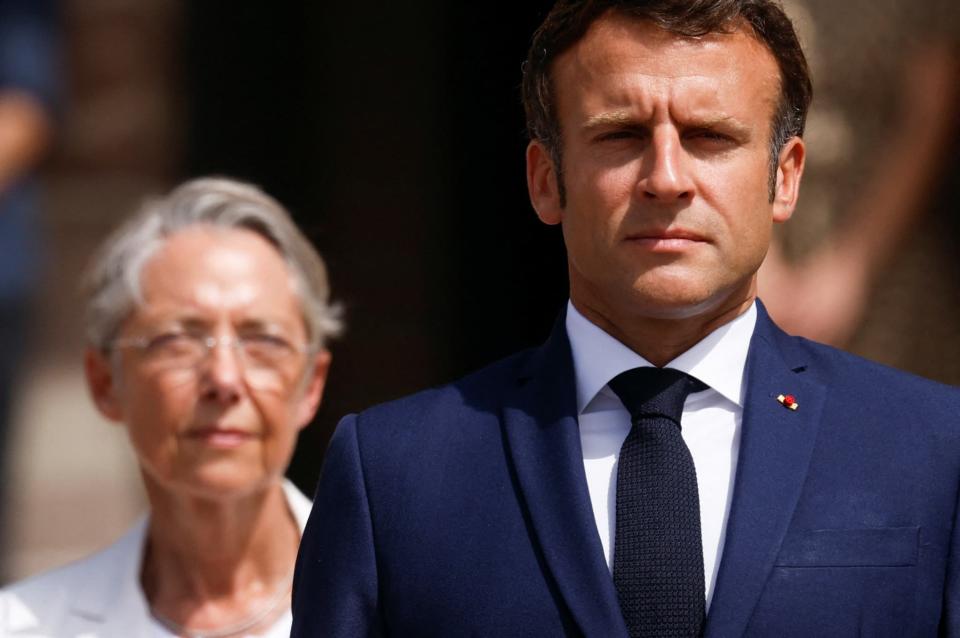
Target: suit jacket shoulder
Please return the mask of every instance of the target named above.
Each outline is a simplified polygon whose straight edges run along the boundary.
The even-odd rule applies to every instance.
[[[942,438],[939,442],[955,446],[960,443],[960,428],[956,417],[960,412],[960,388],[946,385],[854,355],[836,348],[784,333],[767,319],[759,324],[755,339],[768,342],[774,351],[779,351],[792,369],[823,385],[826,390],[826,413],[838,412],[852,416],[851,422],[865,426],[907,428]]]
[[[382,450],[383,454],[377,454],[378,463],[383,462],[388,456],[409,463],[412,456],[428,456],[435,453],[434,445],[458,448],[474,445],[473,437],[491,436],[500,426],[499,414],[538,353],[534,348],[514,354],[450,383],[372,407],[343,419],[356,428],[358,444],[365,454],[375,448]]]
[[[364,420],[387,421],[399,418],[404,421],[411,415],[419,416],[456,407],[486,409],[497,406],[502,399],[503,392],[511,387],[516,380],[537,356],[537,349],[528,349],[501,359],[452,382],[368,408],[359,414]]]

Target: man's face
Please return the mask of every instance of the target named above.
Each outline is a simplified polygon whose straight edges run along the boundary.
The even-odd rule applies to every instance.
[[[329,359],[328,353],[312,354],[303,347],[307,339],[299,299],[286,264],[271,245],[253,232],[194,226],[172,236],[149,258],[141,273],[143,301],[124,324],[111,360],[96,352],[87,352],[87,372],[97,405],[108,418],[124,423],[149,487],[176,493],[221,497],[246,493],[279,479],[288,464],[299,430],[312,418],[322,391]],[[209,337],[212,348],[197,348],[197,341]],[[243,350],[236,346],[238,337],[251,345]],[[293,348],[281,349],[284,342]]]
[[[556,59],[552,71],[562,136],[563,176],[567,194],[566,206],[560,206],[555,169],[545,149],[535,141],[528,150],[528,178],[532,202],[543,222],[562,224],[568,254],[572,300],[606,317],[676,319],[714,313],[749,302],[753,298],[756,272],[766,254],[773,221],[785,221],[792,212],[803,161],[803,143],[794,137],[781,152],[777,190],[771,203],[769,187],[771,124],[779,94],[779,73],[774,57],[766,48],[743,30],[694,39],[678,37],[646,22],[609,13],[595,22],[581,41]]]

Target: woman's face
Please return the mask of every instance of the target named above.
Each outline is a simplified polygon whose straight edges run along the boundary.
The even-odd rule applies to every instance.
[[[149,487],[181,494],[222,498],[253,492],[281,478],[289,461],[299,432],[313,417],[321,396],[329,363],[329,353],[309,351],[298,293],[285,261],[267,241],[251,231],[195,226],[171,236],[147,261],[141,272],[142,304],[129,316],[109,355],[89,350],[86,360],[87,375],[97,407],[107,418],[124,424]]]

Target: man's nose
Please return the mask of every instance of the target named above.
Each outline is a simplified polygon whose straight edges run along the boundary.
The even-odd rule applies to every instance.
[[[679,134],[673,127],[664,126],[655,128],[643,162],[643,170],[638,185],[643,195],[647,199],[668,203],[691,198],[693,193],[693,184],[688,165],[688,159]]]
[[[236,400],[240,395],[244,377],[243,366],[236,342],[230,339],[219,338],[208,350],[206,360],[202,363],[204,384],[203,394],[222,403],[230,403]]]

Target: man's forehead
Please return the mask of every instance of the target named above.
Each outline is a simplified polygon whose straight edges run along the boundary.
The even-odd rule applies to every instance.
[[[756,71],[755,64],[767,61],[776,63],[771,50],[757,37],[749,23],[735,24],[725,30],[712,32],[699,36],[689,36],[664,29],[652,21],[615,12],[608,12],[593,22],[581,39],[557,57],[554,63],[565,60],[591,64],[598,67],[614,67],[622,61],[623,51],[612,45],[619,43],[629,43],[631,55],[646,58],[647,65],[658,70],[658,75],[678,77],[703,73],[698,64],[717,57],[727,61],[730,69],[738,68],[744,71]],[[687,58],[681,61],[678,57]]]
[[[774,55],[756,37],[748,25],[734,30],[693,37],[672,33],[647,20],[610,13],[597,20],[580,41],[557,58],[552,69],[554,86],[562,102],[576,93],[578,99],[609,99],[615,104],[618,99],[625,104],[632,103],[636,96],[631,94],[616,95],[617,90],[641,86],[652,94],[682,92],[685,96],[685,107],[692,111],[709,111],[723,90],[738,92],[756,90],[774,103],[779,94],[780,76]],[[597,95],[596,90],[601,87],[610,95]],[[610,78],[625,80],[610,84]]]

